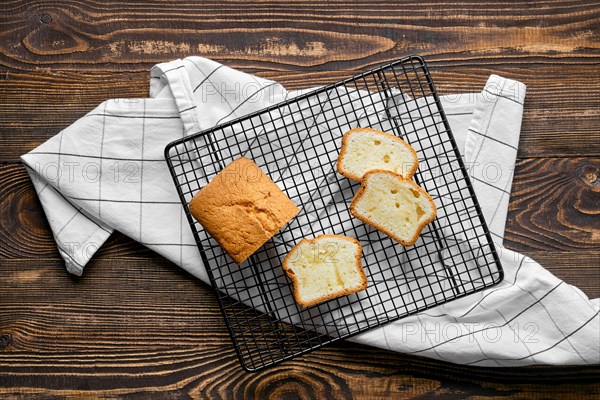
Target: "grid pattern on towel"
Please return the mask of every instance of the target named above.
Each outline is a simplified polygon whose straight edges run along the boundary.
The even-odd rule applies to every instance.
[[[166,159],[213,286],[218,292],[218,300],[242,366],[248,370],[257,370],[332,342],[486,288],[502,280],[502,270],[494,246],[425,63],[418,57],[412,57],[377,68],[349,79],[294,98],[272,107],[171,143],[165,150]],[[356,126],[370,127],[395,134],[411,144],[418,153],[420,165],[413,179],[434,197],[438,212],[436,220],[425,228],[416,244],[406,248],[350,215],[348,207],[359,185],[336,173],[335,168],[343,133]],[[189,212],[188,204],[193,195],[229,163],[242,155],[252,159],[301,209],[301,213],[240,266],[234,263],[194,219]],[[370,285],[365,291],[329,301],[307,309],[297,306],[293,300],[291,284],[281,266],[282,259],[303,237],[311,238],[324,233],[342,234],[359,239],[363,248],[362,263]]]

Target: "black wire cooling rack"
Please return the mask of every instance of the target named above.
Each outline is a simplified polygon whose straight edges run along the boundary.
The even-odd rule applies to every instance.
[[[333,342],[480,290],[499,282],[503,278],[502,268],[467,173],[426,65],[421,57],[411,56],[348,79],[293,98],[258,112],[171,143],[165,148],[165,156],[213,287],[217,290],[219,304],[238,356],[245,370],[254,371]],[[420,166],[413,179],[434,197],[438,211],[436,219],[425,228],[415,246],[404,247],[349,214],[348,207],[359,185],[336,173],[335,166],[344,132],[357,126],[370,127],[397,135],[412,145],[419,155]],[[188,203],[196,192],[205,185],[225,166],[241,155],[252,159],[301,209],[301,213],[240,266],[234,263],[194,219],[189,212]],[[368,287],[365,291],[339,298],[305,309],[295,305],[290,284],[281,266],[283,258],[302,238],[311,238],[324,233],[339,234],[357,238],[363,246],[362,264],[368,277]]]

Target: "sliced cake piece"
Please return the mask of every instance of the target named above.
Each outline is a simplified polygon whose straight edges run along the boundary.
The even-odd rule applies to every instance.
[[[366,172],[377,169],[390,171],[401,175],[406,178],[412,178],[418,166],[418,157],[412,146],[396,136],[370,128],[354,128],[345,133],[342,138],[342,144],[337,163],[337,169],[339,173],[348,178],[358,181],[362,180]]]
[[[392,172],[380,170],[375,170],[367,173],[362,180],[360,188],[350,205],[350,212],[357,218],[383,232],[404,246],[413,245],[417,240],[424,226],[433,221],[436,215],[436,207],[430,195],[413,181]]]
[[[303,307],[309,307],[319,303],[366,289],[367,285],[367,280],[361,265],[361,245],[356,239],[339,235],[330,235],[324,234],[310,240],[302,239],[287,255],[283,261],[283,269],[292,282],[295,302]]]

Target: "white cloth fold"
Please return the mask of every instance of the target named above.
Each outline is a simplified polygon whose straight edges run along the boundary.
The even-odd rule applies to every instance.
[[[302,92],[287,92],[280,84],[246,74],[198,56],[156,65],[151,71],[150,98],[108,100],[64,130],[21,158],[27,167],[69,272],[81,275],[85,265],[115,229],[147,246],[206,282],[208,278],[164,159],[163,148],[171,141],[261,109],[297,95]],[[355,336],[350,340],[379,347],[458,363],[485,366],[509,366],[535,364],[596,364],[600,362],[600,324],[598,299],[590,300],[578,289],[559,280],[533,260],[504,248],[502,244],[522,118],[525,86],[519,82],[492,75],[481,92],[442,97],[442,103],[499,253],[506,275],[499,285]]]

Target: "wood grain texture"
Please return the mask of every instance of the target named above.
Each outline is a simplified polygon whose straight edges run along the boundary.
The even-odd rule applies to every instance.
[[[565,66],[541,64],[527,69],[492,65],[447,66],[430,63],[433,77],[441,94],[454,94],[480,91],[491,72],[518,79],[528,84],[519,152],[519,157],[550,157],[570,155],[589,156],[600,156],[600,79],[590,80],[590,76],[600,76],[600,65],[580,65],[569,67],[569,77],[564,77]],[[105,100],[112,98],[146,97],[148,92],[148,72],[128,73],[85,73],[61,71],[29,72],[4,72],[0,71],[0,162],[16,162],[20,155],[32,149],[56,134]],[[264,77],[280,81],[289,88],[300,88],[328,84],[361,72],[357,70],[342,70],[329,72],[302,72],[294,73],[280,72],[258,73]],[[558,76],[566,81],[557,81]]]
[[[0,288],[3,298],[0,322],[5,345],[0,351],[0,397],[17,398],[77,397],[166,398],[166,394],[155,396],[157,391],[168,391],[170,398],[280,399],[285,398],[319,399],[323,398],[348,399],[353,398],[376,399],[428,397],[461,399],[470,396],[520,398],[541,398],[552,389],[552,398],[572,399],[595,395],[598,389],[596,380],[600,367],[542,368],[473,368],[402,355],[350,343],[335,344],[267,370],[254,374],[243,372],[238,364],[211,289],[163,260],[130,259],[125,267],[123,260],[99,256],[90,262],[84,278],[74,278],[65,274],[61,260],[44,258],[3,260]]]
[[[331,69],[325,65],[334,62],[360,69],[415,50],[433,61],[452,61],[470,62],[474,60],[508,64],[529,57],[553,56],[567,64],[592,58],[599,48],[597,26],[600,14],[594,1],[549,2],[521,2],[509,8],[497,3],[471,0],[463,3],[426,3],[382,1],[330,2],[323,4],[308,1],[210,2],[197,6],[181,1],[169,2],[168,6],[144,1],[116,2],[107,6],[95,1],[33,2],[9,1],[3,3],[4,12],[0,51],[7,66],[22,69],[63,66],[69,69],[138,70],[159,60],[169,60],[175,55],[198,54],[225,61],[237,60],[243,65],[264,69],[282,69],[286,64],[295,68],[316,67]]]
[[[590,225],[593,220],[587,214],[597,212],[598,204],[596,186],[590,183],[594,175],[588,175],[598,163],[589,158],[577,159],[535,159],[518,161],[514,187],[511,199],[505,244],[507,248],[521,252],[535,259],[562,279],[580,288],[591,298],[600,297],[600,254],[596,251],[600,245],[598,236]],[[0,259],[32,259],[38,256],[60,261],[55,242],[38,198],[24,166],[11,164],[0,166],[0,185],[2,192],[0,199]],[[127,260],[139,258],[153,260],[161,259],[154,252],[116,231],[98,251],[96,257]],[[535,202],[530,201],[531,194],[554,192],[563,201],[560,206],[552,203],[552,198],[541,198]],[[543,232],[551,232],[556,241],[552,242],[535,229],[536,223]],[[562,192],[558,192],[552,187],[557,177],[562,177]],[[581,228],[573,223],[566,227],[563,221],[583,220]],[[524,184],[533,177],[537,177],[537,183]],[[559,193],[573,193],[563,199]],[[542,207],[537,203],[545,199],[547,203]]]
[[[522,80],[528,87],[520,156],[600,155],[600,146],[589,146],[600,141],[600,80],[591,78],[600,76],[599,11],[594,1],[553,2],[521,2],[508,8],[493,2],[440,3],[356,2],[333,2],[323,5],[307,2],[264,1],[252,3],[216,2],[194,6],[184,2],[155,3],[150,6],[141,1],[105,5],[95,1],[34,2],[8,1],[1,4],[5,12],[0,17],[0,105],[0,161],[16,161],[19,155],[54,135],[102,101],[113,97],[139,97],[147,95],[147,72],[154,63],[191,55],[203,55],[245,71],[280,81],[290,89],[331,83],[387,61],[418,53],[426,58],[442,93],[479,91],[491,72]],[[38,106],[48,112],[38,113]]]
[[[577,252],[589,250],[598,253],[600,246],[600,158],[559,158],[549,159],[539,158],[518,161],[516,166],[506,230],[505,245],[518,251],[544,250],[551,249]]]
[[[425,396],[444,398],[451,392],[456,399],[468,396],[523,398],[536,398],[548,391],[551,382],[554,398],[579,398],[592,395],[599,389],[594,380],[599,370],[593,368],[497,369],[473,369],[347,344],[329,347],[258,374],[246,374],[240,369],[211,289],[168,262],[121,235],[113,235],[87,267],[83,278],[74,278],[65,272],[31,182],[23,166],[10,164],[0,167],[0,185],[5,188],[1,211],[2,266],[0,328],[6,344],[0,354],[0,374],[11,386],[0,388],[0,394],[31,396],[35,394],[65,396],[85,393],[90,396],[148,396],[157,390],[189,395],[196,398],[319,398],[325,394],[329,398],[407,398]],[[600,295],[598,256],[595,250],[567,251],[543,251],[527,248],[525,252],[569,283],[579,286],[592,298]],[[571,174],[571,181],[585,175],[571,165],[582,161],[587,172],[590,159],[536,159],[518,163],[515,182],[525,181],[522,176],[543,176],[554,170],[561,174]],[[585,210],[586,202],[572,201],[561,208],[567,210],[576,205]],[[520,202],[521,198],[513,193],[513,202]],[[534,188],[536,194],[546,189]],[[522,374],[528,379],[517,381]]]
[[[599,367],[523,368],[498,369],[465,367],[387,352],[344,342],[327,347],[254,375],[240,369],[211,289],[152,252],[119,233],[113,234],[86,268],[82,279],[66,274],[45,217],[19,156],[46,140],[108,98],[146,97],[149,68],[156,63],[198,54],[281,83],[292,89],[328,84],[382,63],[416,53],[425,56],[440,94],[478,91],[492,72],[527,84],[525,110],[504,246],[531,256],[559,277],[579,287],[590,297],[600,297],[599,211],[600,121],[600,8],[596,1],[529,1],[514,3],[469,0],[464,2],[368,1],[226,1],[189,2],[185,1],[9,0],[0,2],[0,325],[0,399],[115,398],[339,399],[440,398],[597,398]]]
[[[600,212],[600,159],[590,158],[538,158],[519,160],[516,166],[504,244],[508,248],[529,255],[555,253],[557,257],[543,258],[549,262],[542,265],[556,268],[564,267],[565,276],[557,269],[557,275],[578,286],[591,297],[600,297],[599,281],[591,278],[598,277],[600,261],[600,229],[597,222],[597,216]],[[57,257],[56,245],[35,191],[24,166],[12,163],[0,166],[0,185],[3,189],[2,206],[0,210],[0,240],[3,244],[0,250],[0,258]],[[99,257],[129,258],[134,257],[154,257],[151,251],[116,232],[99,251]],[[579,263],[580,268],[573,277],[573,269],[567,267]]]

